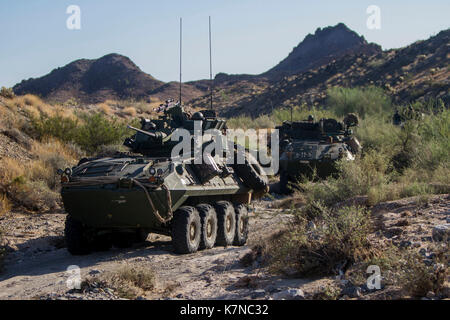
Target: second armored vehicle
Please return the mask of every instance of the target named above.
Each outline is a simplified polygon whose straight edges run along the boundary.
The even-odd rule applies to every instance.
[[[355,159],[355,155],[361,151],[361,145],[353,135],[351,127],[358,125],[358,119],[355,114],[350,114],[345,117],[343,123],[333,119],[322,119],[315,121],[311,115],[308,120],[292,122],[286,121],[278,127],[280,135],[280,188],[283,193],[289,192],[287,185],[289,181],[294,181],[302,176],[311,177],[316,174],[319,177],[325,177],[336,172],[335,161],[343,158],[351,161]]]

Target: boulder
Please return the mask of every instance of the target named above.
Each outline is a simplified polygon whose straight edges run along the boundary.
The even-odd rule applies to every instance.
[[[446,223],[448,224],[437,225],[433,228],[432,233],[432,237],[434,241],[442,241],[447,240],[447,242],[450,238],[450,223]]]

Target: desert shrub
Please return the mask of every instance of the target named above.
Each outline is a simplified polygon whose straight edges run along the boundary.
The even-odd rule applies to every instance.
[[[309,201],[322,201],[326,206],[330,206],[337,202],[347,199],[354,196],[363,195],[367,195],[370,190],[375,187],[384,187],[389,183],[391,178],[388,172],[390,168],[389,158],[382,154],[374,151],[370,151],[352,161],[341,160],[336,163],[338,173],[337,177],[331,177],[326,180],[317,182],[306,181],[298,183],[298,188],[302,190],[305,198]]]
[[[0,96],[5,98],[8,99],[13,99],[15,96],[14,92],[12,88],[1,87],[0,92]]]
[[[91,287],[91,284],[95,283],[97,287],[110,287],[117,293],[120,298],[130,299],[134,299],[138,296],[150,291],[154,289],[156,280],[154,271],[150,269],[142,267],[124,266],[118,270],[109,272],[100,278],[98,277],[87,279],[80,285],[82,290]]]
[[[99,113],[93,114],[84,114],[80,116],[84,124],[78,128],[75,142],[85,150],[93,153],[99,146],[116,143],[124,139],[129,132],[123,122],[120,122],[115,118],[110,119]]]
[[[387,119],[382,116],[376,115],[368,116],[363,119],[360,119],[360,123],[355,129],[355,134],[358,139],[363,145],[363,152],[374,150],[388,155],[392,155],[399,150],[401,143],[399,135],[401,130],[399,127],[393,125],[389,118]]]
[[[35,117],[31,118],[31,126],[30,130],[32,135],[41,140],[46,138],[53,137],[65,142],[73,141],[76,139],[79,122],[78,120],[69,117],[65,117],[61,114],[57,114],[53,116],[40,115],[39,117]]]
[[[373,86],[362,88],[352,88],[334,87],[327,90],[327,106],[339,116],[344,116],[348,113],[352,112],[357,114],[363,118],[369,115],[380,115],[386,112],[392,112],[393,108],[390,97],[380,88]]]
[[[127,107],[122,110],[122,111],[125,115],[133,117],[136,116],[137,112],[135,108],[133,107]]]
[[[446,264],[438,263],[433,266],[430,266],[423,263],[422,258],[418,253],[414,253],[410,252],[401,262],[405,266],[401,269],[405,271],[400,274],[399,280],[400,284],[406,293],[414,297],[425,297],[429,291],[436,293],[434,294],[439,294],[444,291],[444,285],[448,275],[448,268],[446,265],[449,261],[445,261]]]
[[[27,135],[23,132],[16,128],[10,128],[12,129],[7,129],[2,132],[2,133],[10,138],[25,148],[29,150],[31,149],[32,139]]]
[[[97,107],[100,111],[101,112],[105,114],[105,115],[109,115],[113,112],[111,108],[108,104],[104,103],[100,103],[102,104],[98,104]]]
[[[11,204],[9,200],[5,194],[1,193],[0,194],[0,216],[1,216],[9,212],[11,208]]]
[[[265,260],[273,272],[296,274],[301,276],[324,275],[335,274],[344,261],[351,263],[363,260],[371,255],[371,248],[367,236],[370,230],[369,214],[366,210],[358,207],[343,207],[336,211],[324,208],[320,215],[315,216],[314,220],[317,227],[313,228],[308,227],[309,218],[302,209],[298,210],[296,222],[287,229],[275,235],[267,240],[266,247],[263,254]]]
[[[49,188],[45,181],[39,180],[34,181],[26,181],[22,183],[16,183],[11,186],[10,193],[13,197],[16,202],[21,205],[31,210],[36,211],[44,211],[54,209],[59,207],[58,200],[59,202],[60,197],[59,193]]]
[[[51,140],[41,143],[34,141],[31,148],[32,153],[36,155],[36,158],[25,162],[11,158],[4,158],[0,160],[0,192],[6,196],[8,201],[25,207],[31,210],[46,210],[58,207],[59,196],[58,189],[59,185],[56,170],[59,168],[71,167],[79,156],[76,149],[62,143],[56,140]]]
[[[444,111],[432,116],[428,116],[418,123],[417,128],[417,132],[421,139],[417,154],[414,160],[416,167],[426,168],[430,170],[435,170],[441,163],[449,163],[450,159],[450,110],[444,110]]]
[[[366,283],[366,277],[360,275],[366,275],[365,271],[369,265],[375,265],[379,266],[382,273],[382,286],[393,286],[401,290],[400,294],[407,297],[425,297],[429,291],[448,297],[448,287],[445,282],[448,275],[448,269],[446,266],[448,263],[448,250],[446,245],[433,245],[432,249],[435,254],[432,259],[432,264],[428,264],[424,263],[424,258],[416,251],[412,249],[401,249],[392,245],[388,245],[380,248],[375,255],[363,262],[352,266],[346,273],[346,275],[352,283],[363,285]]]
[[[72,142],[77,144],[84,150],[88,152],[95,152],[99,146],[117,143],[124,139],[129,132],[126,127],[125,123],[121,122],[116,118],[110,118],[101,113],[80,113],[77,118],[64,116],[59,113],[52,116],[48,116],[42,115],[37,118],[33,118],[30,130],[30,134],[41,140],[46,138],[53,137],[65,142]]]

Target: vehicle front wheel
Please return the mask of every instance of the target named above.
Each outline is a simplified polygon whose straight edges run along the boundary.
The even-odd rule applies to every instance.
[[[88,237],[86,229],[81,222],[73,218],[69,215],[67,215],[65,223],[65,239],[68,251],[73,255],[82,255],[87,254],[91,252],[91,242]]]
[[[174,214],[172,226],[172,241],[175,251],[178,253],[186,254],[187,253],[193,253],[197,251],[199,247],[201,235],[201,223],[200,216],[197,210],[193,207],[185,206],[178,209]]]

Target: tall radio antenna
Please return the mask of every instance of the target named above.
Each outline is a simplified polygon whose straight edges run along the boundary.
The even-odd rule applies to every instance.
[[[180,79],[179,82],[179,102],[181,106],[182,94],[182,19],[180,16],[180,55],[179,68],[180,66],[179,75]]]
[[[213,89],[214,81],[212,77],[212,56],[211,33],[211,16],[209,16],[209,46],[210,64],[210,108],[212,111],[213,107]]]

